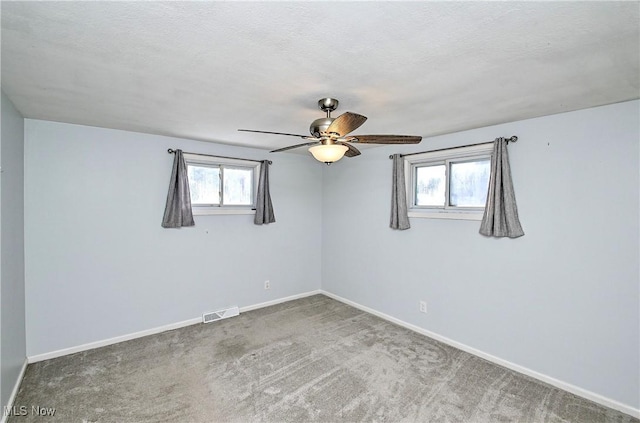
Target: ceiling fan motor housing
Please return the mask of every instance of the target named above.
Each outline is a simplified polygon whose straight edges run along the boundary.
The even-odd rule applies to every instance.
[[[327,129],[336,118],[326,117],[324,118],[320,118],[313,121],[310,126],[310,131],[311,135],[318,138],[324,135]]]

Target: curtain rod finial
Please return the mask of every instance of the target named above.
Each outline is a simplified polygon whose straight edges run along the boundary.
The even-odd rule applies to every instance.
[[[170,148],[166,151],[170,154],[176,153],[174,152],[176,151]]]

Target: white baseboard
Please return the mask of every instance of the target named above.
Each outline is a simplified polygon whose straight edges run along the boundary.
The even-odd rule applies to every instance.
[[[253,310],[270,306],[290,301],[303,298],[314,295],[320,294],[323,292],[320,290],[316,290],[290,296],[253,305],[242,307],[239,308],[241,313]]]
[[[19,390],[19,388],[24,377],[28,363],[28,360],[25,358],[21,369],[13,389],[6,405],[6,408],[3,408],[0,420],[0,423],[5,423],[8,416],[5,412],[6,409],[10,409],[14,404],[15,399]]]
[[[554,378],[500,358],[466,345],[430,331],[409,323],[342,297],[327,291],[321,290],[322,294],[341,302],[401,326],[469,353],[501,366],[531,377],[576,395],[587,399],[599,404],[616,410],[634,417],[640,418],[640,410],[633,407],[573,385]]]
[[[41,354],[34,355],[27,358],[28,363],[33,363],[93,349],[155,334],[188,326],[203,322],[201,316],[196,318],[149,329],[129,334],[67,348]],[[241,313],[285,302],[306,297],[313,295],[320,294],[320,290],[316,290],[304,293],[281,298],[257,304],[246,306],[239,309]]]
[[[62,349],[53,351],[46,353],[34,355],[27,358],[29,363],[33,363],[89,350],[114,344],[163,332],[188,326],[202,322],[202,317],[198,317],[180,322],[170,324],[141,331],[111,338]]]

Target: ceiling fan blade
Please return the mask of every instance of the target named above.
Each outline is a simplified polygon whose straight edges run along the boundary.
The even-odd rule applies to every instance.
[[[294,145],[278,149],[270,151],[270,153],[286,151],[288,150],[297,148],[305,146],[309,146],[313,145],[318,144],[318,141],[313,141],[315,142],[311,142],[300,144]]]
[[[361,153],[357,148],[345,142],[341,141],[337,141],[334,143],[339,144],[348,147],[348,149],[345,153],[346,158],[347,157],[354,157],[360,155]]]
[[[422,138],[421,136],[393,135],[358,135],[353,137],[354,139],[350,140],[350,142],[357,143],[388,144],[416,144],[421,142]]]
[[[293,136],[302,138],[306,138],[309,136],[307,135],[303,135],[286,133],[274,132],[266,131],[252,130],[242,129],[238,129],[238,131],[246,132],[261,133],[279,135]]]
[[[344,136],[349,133],[361,126],[367,119],[366,117],[361,115],[349,112],[345,112],[345,113],[337,117],[326,130],[327,133],[337,133],[340,137]]]

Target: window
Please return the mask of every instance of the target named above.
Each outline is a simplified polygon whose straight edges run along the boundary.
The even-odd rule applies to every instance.
[[[255,187],[257,186],[258,170],[260,163],[251,161],[228,159],[190,154],[184,154],[188,175],[193,215],[216,214],[255,214]]]
[[[410,217],[445,218],[449,219],[482,220],[489,185],[491,153],[493,149],[493,142],[474,146],[448,149],[408,156],[405,159],[405,169],[407,184]]]

